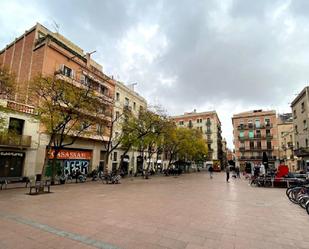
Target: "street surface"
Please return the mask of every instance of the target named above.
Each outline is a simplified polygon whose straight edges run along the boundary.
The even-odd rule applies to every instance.
[[[165,248],[178,249],[227,248],[246,249],[309,248],[309,217],[304,210],[290,202],[285,195],[285,189],[256,188],[248,186],[248,182],[242,179],[231,179],[230,183],[226,183],[224,173],[216,173],[212,181],[206,172],[186,174],[178,177],[154,177],[148,180],[144,180],[140,178],[129,178],[124,180],[118,185],[106,185],[99,182],[75,183],[51,187],[53,193],[35,196],[24,194],[30,191],[24,188],[12,189],[0,191],[0,249],[27,249],[46,248],[50,249],[85,248],[161,249]]]

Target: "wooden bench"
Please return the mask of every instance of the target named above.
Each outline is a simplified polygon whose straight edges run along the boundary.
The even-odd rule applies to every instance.
[[[0,189],[2,190],[4,185],[5,189],[6,189],[8,184],[10,183],[17,182],[22,182],[26,183],[25,187],[27,187],[30,182],[29,178],[27,177],[0,177],[0,185],[1,185]]]
[[[50,188],[51,184],[50,180],[45,180],[47,181],[42,182],[44,181],[39,181],[31,182],[30,184],[30,188],[29,193],[30,195],[35,194],[38,194],[42,189],[44,193],[45,192],[51,193],[50,192]],[[34,193],[32,192],[33,189],[36,192]]]

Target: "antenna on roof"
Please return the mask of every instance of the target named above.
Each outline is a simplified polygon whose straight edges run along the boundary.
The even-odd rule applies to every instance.
[[[57,24],[55,20],[53,20],[53,25],[52,25],[56,32],[57,33],[59,33],[60,25],[58,23]]]

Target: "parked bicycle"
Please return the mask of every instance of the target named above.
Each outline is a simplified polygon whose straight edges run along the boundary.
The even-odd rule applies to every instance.
[[[109,173],[102,176],[102,182],[108,184],[119,184],[121,179],[121,176],[118,174],[111,172],[113,173]]]
[[[292,203],[297,204],[306,210],[309,216],[309,184],[308,180],[299,180],[299,181],[296,186],[294,186],[287,188],[286,193],[287,196]]]

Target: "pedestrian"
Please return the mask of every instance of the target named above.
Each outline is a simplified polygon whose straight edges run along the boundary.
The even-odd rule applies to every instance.
[[[264,177],[266,173],[264,164],[262,163],[260,167],[260,175]]]
[[[228,164],[226,167],[226,171],[225,169],[226,173],[226,182],[229,182],[230,174],[230,167]]]
[[[210,165],[208,170],[210,175],[210,179],[214,178],[213,177],[213,169],[212,165]]]
[[[80,175],[81,173],[79,168],[77,168],[75,172],[75,176],[76,182],[77,183]]]
[[[240,169],[237,165],[235,169],[237,178],[241,179],[240,178]]]

